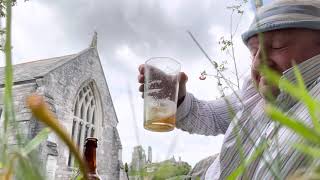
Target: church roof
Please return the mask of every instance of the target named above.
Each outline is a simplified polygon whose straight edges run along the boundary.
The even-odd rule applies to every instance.
[[[64,56],[51,58],[47,59],[33,61],[19,64],[13,65],[13,81],[14,83],[27,81],[36,79],[42,77],[48,73],[64,64],[82,54],[93,48],[97,49],[97,32],[94,32],[94,33],[91,44],[90,44],[89,48],[86,49],[78,53]],[[2,87],[5,82],[5,67],[0,67],[0,88]]]
[[[38,60],[19,64],[13,65],[13,82],[20,82],[24,81],[38,79],[36,78],[42,77],[51,71],[71,60],[80,54],[71,54],[73,55],[68,55],[64,56],[51,58],[42,60]],[[4,84],[5,78],[5,69],[4,67],[0,67],[0,85]]]

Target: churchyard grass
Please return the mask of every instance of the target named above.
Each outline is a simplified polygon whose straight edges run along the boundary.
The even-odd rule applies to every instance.
[[[5,2],[5,14],[6,20],[5,35],[6,39],[4,47],[5,59],[6,63],[5,70],[5,89],[3,101],[4,105],[4,119],[1,130],[1,151],[0,164],[1,170],[0,175],[1,179],[11,179],[14,177],[18,179],[41,179],[42,177],[40,172],[40,168],[35,166],[38,163],[33,163],[33,159],[31,154],[32,148],[36,147],[47,135],[48,133],[47,129],[39,133],[34,140],[29,142],[23,148],[22,142],[22,138],[18,126],[15,119],[14,108],[12,96],[12,89],[13,79],[12,75],[11,46],[11,8],[12,2],[9,0]],[[16,130],[15,134],[17,145],[12,148],[8,147],[9,139],[8,135],[12,129]],[[10,125],[11,127],[9,131]]]

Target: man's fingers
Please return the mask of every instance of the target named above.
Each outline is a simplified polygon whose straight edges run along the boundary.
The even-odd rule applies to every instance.
[[[141,64],[138,69],[140,73],[140,74],[144,74],[145,70],[145,65],[143,64]]]
[[[139,90],[140,92],[144,92],[144,84],[143,84],[139,86]]]
[[[138,82],[140,83],[144,83],[144,75],[140,74],[138,76]]]
[[[179,99],[185,96],[186,94],[186,83],[188,79],[188,77],[184,72],[180,72],[179,75],[179,81],[180,79],[179,84],[179,92],[178,97]]]
[[[184,84],[188,81],[188,77],[184,72],[180,72],[179,74],[180,84]]]
[[[138,82],[140,83],[139,90],[141,93],[142,91],[142,98],[144,98],[144,92],[143,94],[144,90],[144,81],[145,65],[143,64],[141,64],[138,68],[139,73],[138,78]]]
[[[138,81],[140,84],[139,88],[139,92],[142,92],[142,98],[144,98],[144,85],[145,75],[144,77],[145,69],[145,64],[141,64],[138,68],[139,72],[138,79]],[[179,95],[185,95],[186,88],[185,86],[188,79],[188,77],[184,72],[180,72],[179,75],[179,87],[180,85]],[[149,73],[154,74],[158,74],[160,76],[164,76],[162,77],[165,81],[167,76],[163,71],[154,67],[150,67],[149,72]]]

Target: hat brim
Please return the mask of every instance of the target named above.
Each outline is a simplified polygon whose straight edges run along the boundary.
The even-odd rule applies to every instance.
[[[249,39],[250,38],[260,33],[276,30],[284,29],[301,28],[307,29],[320,30],[320,21],[304,20],[302,21],[286,21],[270,22],[263,24],[259,24],[257,27],[253,28],[242,34],[242,40],[246,45]]]

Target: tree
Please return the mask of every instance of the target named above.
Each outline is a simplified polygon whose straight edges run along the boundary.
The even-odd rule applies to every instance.
[[[125,163],[124,169],[128,180],[129,180],[128,172],[129,170],[128,165],[129,164]]]

